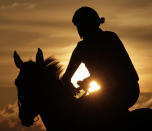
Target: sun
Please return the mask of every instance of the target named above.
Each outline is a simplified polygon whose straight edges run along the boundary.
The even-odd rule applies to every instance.
[[[88,90],[89,93],[96,91],[100,89],[100,86],[94,81],[93,81],[89,84],[90,88]]]
[[[84,63],[81,63],[80,65],[75,72],[71,79],[71,81],[75,88],[78,88],[80,86],[76,83],[79,81],[81,81],[86,78],[90,76],[90,74]],[[98,90],[101,88],[99,84],[94,80],[92,81],[90,81],[88,90],[87,95],[89,95],[89,94]]]

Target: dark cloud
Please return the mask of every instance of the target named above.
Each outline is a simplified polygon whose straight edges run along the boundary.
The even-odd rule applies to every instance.
[[[140,8],[144,8],[151,7],[152,3],[152,1],[150,0],[128,0],[123,3],[125,3],[124,6],[134,8],[135,9]]]
[[[6,48],[10,47],[14,47],[19,46],[17,47],[22,47],[29,44],[30,42],[34,40],[39,38],[39,37],[43,35],[39,35],[41,34],[34,32],[36,33],[28,32],[27,32],[23,30],[16,30],[4,29],[0,29],[0,41],[1,39],[0,43],[3,47],[5,45]]]
[[[32,9],[36,7],[36,4],[33,3],[26,0],[18,1],[20,0],[7,0],[3,1],[1,0],[0,3],[0,9],[12,9],[16,8],[21,9],[23,8]]]
[[[37,26],[42,27],[57,28],[62,28],[62,29],[64,28],[69,29],[67,28],[72,28],[73,25],[72,24],[70,20],[68,21],[59,21],[51,19],[47,20],[42,20],[41,18],[37,18],[40,20],[35,19],[31,20],[24,18],[18,20],[7,18],[2,18],[1,16],[0,20],[0,24],[3,25],[14,26],[12,25],[17,26],[17,25],[20,26]],[[30,17],[32,17],[31,15]]]
[[[31,4],[35,4],[37,8],[46,9],[53,9],[53,11],[57,7],[58,10],[62,10],[64,7],[64,10],[68,10],[68,8],[73,9],[71,8],[75,9],[81,6],[85,6],[85,5],[89,6],[96,7],[99,9],[109,10],[118,9],[118,10],[120,9],[124,10],[129,9],[133,9],[144,8],[151,7],[152,3],[152,1],[150,0],[118,0],[112,1],[114,0],[107,0],[109,1],[103,0],[105,1],[97,0],[94,1],[90,0],[85,1],[79,0],[72,0],[74,1],[68,0],[55,0],[57,1],[49,0],[44,0],[46,1],[38,0],[29,0],[31,1],[25,0],[0,0],[0,5],[2,5],[6,7],[9,6],[13,5],[13,3],[17,3],[21,5]],[[121,13],[120,11],[119,13]]]

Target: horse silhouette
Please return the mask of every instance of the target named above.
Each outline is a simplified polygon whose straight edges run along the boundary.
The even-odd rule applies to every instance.
[[[35,117],[39,114],[47,130],[62,128],[63,129],[68,129],[72,130],[76,129],[89,128],[98,129],[125,128],[130,129],[135,128],[135,129],[143,127],[144,128],[150,128],[150,121],[149,121],[152,117],[152,110],[147,108],[139,109],[134,110],[130,112],[129,111],[125,114],[120,119],[118,118],[119,114],[115,114],[113,118],[111,110],[107,111],[106,113],[98,110],[92,105],[94,104],[87,100],[87,96],[85,96],[80,99],[76,99],[73,95],[75,92],[75,90],[70,90],[66,87],[63,84],[59,77],[62,70],[62,67],[57,60],[51,57],[45,60],[44,61],[43,52],[39,48],[36,57],[36,62],[31,61],[23,62],[15,50],[14,55],[14,61],[16,65],[20,70],[19,74],[15,81],[16,87],[17,85],[18,96],[19,118],[24,126],[31,126],[35,121]],[[88,104],[90,106],[84,106]]]
[[[58,128],[60,124],[60,128],[65,128],[69,126],[66,122],[67,119],[72,116],[68,114],[70,114],[70,110],[68,107],[72,101],[72,97],[70,100],[70,95],[67,94],[66,89],[62,88],[63,87],[59,79],[59,75],[61,71],[61,68],[56,60],[52,58],[49,58],[44,61],[42,51],[41,53],[40,48],[36,56],[36,62],[31,61],[25,62],[23,62],[17,53],[18,52],[14,52],[14,60],[16,65],[20,70],[19,74],[15,82],[18,92],[19,117],[21,120],[23,125],[28,126],[32,125],[34,121],[34,119],[39,113],[41,117],[44,124],[48,130],[51,128]],[[59,125],[57,124],[60,123]]]

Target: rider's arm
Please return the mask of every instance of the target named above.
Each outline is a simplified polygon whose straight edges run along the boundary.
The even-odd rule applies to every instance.
[[[62,80],[66,80],[66,82],[71,82],[71,78],[78,67],[80,65],[81,61],[81,51],[79,43],[78,44],[76,48],[75,48],[70,59],[70,61],[67,68],[65,73],[62,78]]]

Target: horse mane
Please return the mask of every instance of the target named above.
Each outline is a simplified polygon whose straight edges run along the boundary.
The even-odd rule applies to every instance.
[[[49,72],[54,73],[59,79],[60,77],[60,76],[63,70],[63,68],[60,64],[58,60],[53,57],[47,57],[49,58],[45,59],[44,64],[46,68]]]

